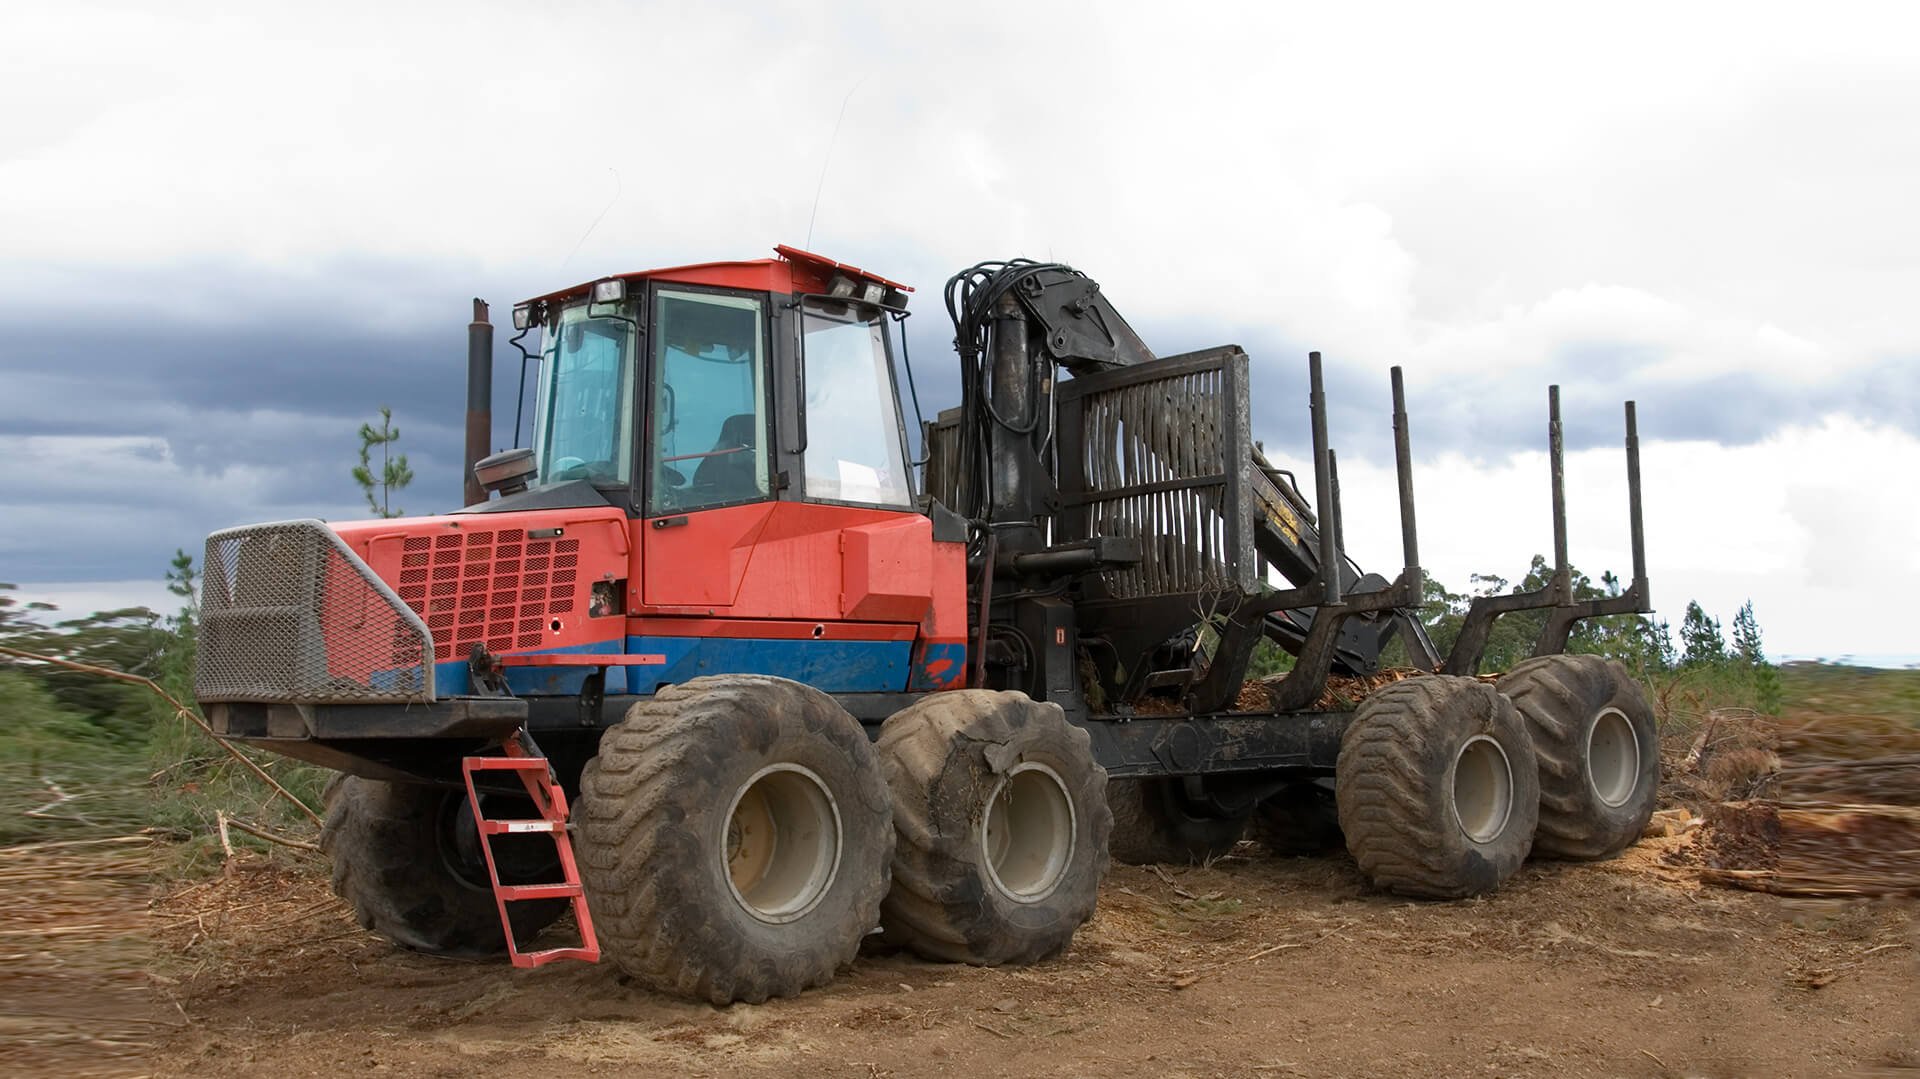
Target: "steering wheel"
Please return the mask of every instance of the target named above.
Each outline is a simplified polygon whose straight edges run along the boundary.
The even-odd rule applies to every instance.
[[[613,461],[607,460],[595,461],[590,463],[576,456],[566,456],[555,461],[553,474],[547,479],[554,482],[586,478],[602,478],[611,477],[614,473]]]

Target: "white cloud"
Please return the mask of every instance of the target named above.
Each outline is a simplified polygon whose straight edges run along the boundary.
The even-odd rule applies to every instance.
[[[1920,504],[1894,494],[1888,478],[1920,474],[1920,440],[1905,432],[1832,415],[1816,425],[1791,427],[1755,445],[1728,447],[1706,442],[1643,442],[1643,495],[1649,580],[1659,615],[1677,625],[1689,599],[1729,624],[1741,603],[1753,601],[1771,655],[1782,656],[1882,655],[1907,663],[1920,658],[1920,641],[1899,598],[1920,595]],[[1417,461],[1415,485],[1423,564],[1432,575],[1457,590],[1476,572],[1491,572],[1518,581],[1535,553],[1552,557],[1547,456],[1539,451],[1488,463],[1453,454]],[[1632,574],[1623,451],[1591,450],[1566,456],[1570,561],[1594,577],[1609,569],[1626,580]],[[1342,458],[1341,477],[1349,547],[1368,569],[1389,573],[1400,559],[1392,471]]]
[[[464,290],[469,276],[525,295],[618,269],[764,254],[771,243],[804,241],[823,169],[813,247],[920,285],[921,330],[938,321],[938,283],[962,265],[1012,254],[1072,261],[1094,275],[1137,326],[1210,343],[1258,336],[1368,371],[1405,363],[1415,396],[1446,388],[1452,413],[1415,419],[1479,435],[1554,372],[1576,390],[1632,392],[1675,433],[1761,442],[1648,444],[1649,543],[1659,597],[1696,596],[1724,615],[1751,593],[1778,648],[1806,633],[1861,634],[1845,647],[1876,652],[1906,631],[1871,602],[1912,577],[1916,527],[1906,500],[1876,491],[1911,471],[1912,436],[1862,417],[1918,423],[1894,360],[1920,355],[1917,189],[1920,181],[1920,14],[1896,3],[1828,8],[1624,3],[1599,11],[1534,4],[1243,6],[1174,11],[1163,4],[926,6],[333,4],[323,9],[183,2],[166,5],[87,3],[21,8],[0,16],[0,99],[34,104],[0,113],[0,296],[43,319],[166,316],[223,330],[262,308],[379,330],[440,320],[425,289],[378,272],[399,263]],[[1491,437],[1485,449],[1422,466],[1424,536],[1437,572],[1520,567],[1546,543],[1544,466]],[[262,463],[183,467],[177,443],[129,440],[12,446],[101,506],[90,527],[124,522],[114,491],[167,491],[200,514],[247,513],[302,493]],[[1576,562],[1625,567],[1616,454],[1574,454]],[[0,549],[18,552],[57,525],[45,478],[9,479]],[[1798,399],[1800,426],[1707,416],[1716,386],[1761,379],[1782,415]],[[1365,453],[1344,460],[1357,514]],[[1868,613],[1818,618],[1822,596]],[[1887,407],[1847,387],[1871,374]],[[289,444],[321,433],[288,417]],[[1459,480],[1478,497],[1433,498]]]

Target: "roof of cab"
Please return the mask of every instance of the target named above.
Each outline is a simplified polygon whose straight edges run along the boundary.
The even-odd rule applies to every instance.
[[[597,281],[615,279],[633,281],[650,280],[774,292],[784,294],[825,292],[834,273],[844,274],[855,279],[873,282],[904,292],[912,292],[913,288],[850,265],[786,245],[775,245],[776,258],[744,261],[717,261],[610,275],[535,297],[521,303],[543,303],[583,296]]]

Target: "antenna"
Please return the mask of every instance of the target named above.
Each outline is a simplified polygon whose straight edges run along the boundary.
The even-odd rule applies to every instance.
[[[809,219],[809,225],[805,245],[806,249],[811,250],[811,239],[821,195],[830,165],[837,138],[846,110],[851,98],[869,76],[863,76],[845,95],[832,133],[820,176],[817,184],[815,197]]]
[[[609,167],[609,171],[613,173],[616,184],[616,189],[614,194],[572,248],[557,269],[564,269],[608,212],[621,196],[622,188],[617,169]]]

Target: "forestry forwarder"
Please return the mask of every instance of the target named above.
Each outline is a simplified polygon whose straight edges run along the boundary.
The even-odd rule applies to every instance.
[[[225,736],[341,770],[325,797],[335,887],[369,928],[406,947],[444,955],[509,951],[519,964],[605,953],[647,986],[718,1003],[791,994],[829,980],[872,931],[934,960],[1027,964],[1059,952],[1092,911],[1109,858],[1194,861],[1225,852],[1257,818],[1280,848],[1339,832],[1372,882],[1412,896],[1456,897],[1494,890],[1530,855],[1606,858],[1634,841],[1651,810],[1659,765],[1648,701],[1617,663],[1561,653],[1576,619],[1647,609],[1633,405],[1625,406],[1634,578],[1623,596],[1576,603],[1567,565],[1557,391],[1550,422],[1556,574],[1541,592],[1477,599],[1449,656],[1436,655],[1422,628],[1407,423],[1398,368],[1391,383],[1405,565],[1393,580],[1360,572],[1346,557],[1318,354],[1310,357],[1313,503],[1250,442],[1248,357],[1236,346],[1156,358],[1089,278],[1061,264],[981,263],[947,284],[962,373],[962,403],[924,426],[924,485],[910,456],[894,373],[912,374],[902,339],[906,286],[784,246],[775,259],[704,264],[603,278],[517,305],[514,342],[541,333],[532,447],[487,456],[492,337],[482,303],[470,328],[467,507],[443,516],[336,524],[302,521],[228,529],[208,539],[197,693]],[[1549,612],[1532,658],[1492,685],[1474,677],[1493,617],[1528,607]],[[1368,675],[1395,634],[1421,671],[1350,704],[1321,704],[1330,674]],[[1285,679],[1246,683],[1250,654],[1263,636],[1297,657]],[[519,951],[572,904],[582,947]]]

